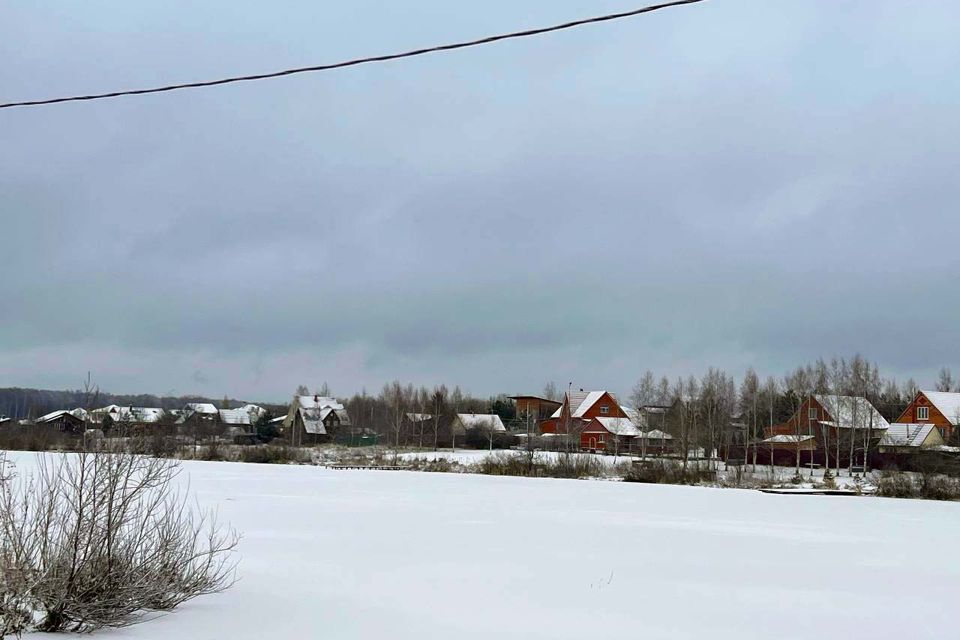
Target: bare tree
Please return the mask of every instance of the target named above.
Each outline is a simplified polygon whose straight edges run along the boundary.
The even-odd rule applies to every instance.
[[[954,391],[955,384],[953,379],[951,370],[947,366],[940,369],[936,386],[936,391],[943,392],[949,392]]]
[[[545,384],[542,394],[544,398],[550,400],[555,401],[559,399],[560,395],[556,384],[554,381],[550,381]]]
[[[405,410],[412,405],[413,388],[411,384],[405,387],[397,380],[385,385],[381,393],[381,399],[384,403],[388,412],[390,428],[394,436],[394,446],[399,447],[405,421]]]
[[[432,418],[433,434],[433,450],[437,452],[438,446],[439,434],[442,415],[445,413],[447,404],[448,388],[444,385],[434,387],[432,395],[432,402],[431,406],[433,414]]]
[[[453,405],[453,412],[455,417],[459,413],[464,401],[464,396],[459,386],[457,384],[452,392],[450,400]],[[457,422],[455,419],[451,424],[451,448],[454,452],[456,449],[456,430]]]
[[[753,472],[756,473],[756,441],[758,437],[758,406],[760,398],[760,381],[754,369],[749,367],[740,386],[739,399],[740,410],[748,429],[744,445],[744,464],[749,458],[749,447],[753,444]]]

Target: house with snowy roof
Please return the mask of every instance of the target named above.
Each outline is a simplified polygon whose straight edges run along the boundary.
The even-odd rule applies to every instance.
[[[765,428],[765,439],[758,444],[772,452],[775,457],[784,450],[801,456],[801,463],[814,462],[836,466],[838,449],[840,467],[849,464],[862,465],[871,454],[876,452],[880,440],[889,427],[888,422],[867,398],[860,396],[815,394],[807,397],[786,423]],[[777,440],[776,436],[786,436]]]
[[[257,405],[247,404],[238,408],[230,409],[222,409],[218,410],[218,418],[219,424],[223,427],[225,435],[236,437],[243,436],[248,436],[252,434],[255,426],[262,416],[266,415],[266,409]]]
[[[880,453],[914,453],[921,450],[933,448],[941,446],[945,443],[940,431],[935,424],[927,422],[918,424],[904,423],[892,423],[882,437],[878,445]]]
[[[351,425],[350,419],[344,406],[333,398],[316,395],[294,395],[287,415],[282,424],[282,434],[295,446],[310,446],[328,441],[334,437],[340,429]]]
[[[594,451],[615,450],[628,452],[634,444],[633,440],[643,433],[626,409],[622,407],[612,393],[604,390],[587,391],[581,390],[567,392],[562,399],[561,406],[546,420],[541,423],[540,430],[542,434],[554,434],[579,439],[579,448]]]
[[[52,412],[38,418],[35,422],[36,425],[43,425],[54,428],[59,431],[67,433],[82,433],[85,429],[85,422],[86,412],[82,410],[60,410]]]
[[[960,393],[927,391],[920,390],[911,403],[895,421],[896,424],[932,424],[945,442],[950,442],[960,426]]]
[[[620,417],[597,416],[588,420],[580,432],[581,449],[586,449],[592,451],[606,451],[622,453],[629,452],[637,437],[641,436],[642,432],[629,417]]]
[[[90,420],[95,423],[100,424],[105,422],[118,424],[139,425],[155,424],[162,421],[166,413],[162,408],[121,406],[114,404],[90,411]]]
[[[581,427],[596,417],[631,419],[613,395],[607,391],[585,391],[581,389],[577,391],[572,391],[565,393],[560,407],[555,410],[548,419],[542,422],[540,426],[543,433],[561,433],[576,423],[581,423]]]
[[[465,435],[467,431],[473,430],[487,432],[505,432],[506,428],[500,416],[496,414],[459,413],[454,416],[451,426],[452,431],[459,437]]]

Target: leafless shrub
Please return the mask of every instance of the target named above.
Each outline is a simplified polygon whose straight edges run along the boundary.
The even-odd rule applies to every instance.
[[[240,462],[267,464],[287,464],[300,461],[302,456],[298,455],[298,451],[289,446],[281,445],[268,444],[264,445],[257,445],[245,447],[240,451]]]
[[[877,488],[876,495],[884,497],[907,498],[911,498],[918,497],[919,493],[917,486],[910,475],[897,471],[884,471],[876,480],[876,484]]]
[[[920,496],[927,499],[938,500],[956,500],[960,499],[960,480],[942,475],[924,476],[920,488]]]
[[[668,460],[652,460],[640,465],[634,465],[624,478],[625,482],[632,482],[658,484],[679,484],[690,485],[702,482],[716,480],[716,473],[710,470],[691,467],[684,468],[679,462]]]
[[[52,631],[90,631],[105,627],[121,627],[136,623],[151,611],[167,610],[200,595],[222,591],[233,584],[235,564],[233,552],[239,539],[233,529],[220,527],[213,514],[192,510],[185,491],[178,490],[175,481],[180,469],[178,462],[123,453],[104,452],[39,457],[37,472],[17,478],[6,477],[0,484],[0,627],[7,634],[31,630]]]
[[[554,456],[545,456],[535,452],[498,452],[485,456],[475,467],[480,474],[531,477],[546,477],[575,479],[608,475],[609,468],[601,459],[594,455],[562,452]]]
[[[453,472],[459,470],[460,466],[458,462],[442,457],[431,458],[427,457],[414,457],[403,459],[404,466],[411,470],[428,472],[445,473]]]

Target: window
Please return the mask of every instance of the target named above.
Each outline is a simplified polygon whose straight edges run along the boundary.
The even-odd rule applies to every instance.
[[[812,407],[808,408],[808,419],[813,420],[819,419],[818,418],[818,409],[815,407]]]
[[[601,414],[609,414],[609,406],[605,405],[601,405],[600,410]]]
[[[925,420],[929,420],[929,407],[917,407],[917,421]]]
[[[941,437],[945,440],[947,439],[946,427],[939,427],[937,428],[939,432]]]

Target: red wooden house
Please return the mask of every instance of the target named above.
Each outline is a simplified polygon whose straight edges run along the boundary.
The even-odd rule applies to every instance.
[[[831,467],[836,465],[837,449],[839,444],[841,466],[850,463],[851,445],[854,452],[854,464],[863,464],[868,451],[875,451],[879,441],[890,425],[865,397],[820,394],[808,396],[793,416],[785,423],[764,429],[765,439],[759,443],[761,449],[760,458],[770,454],[775,459],[795,457],[799,449],[802,464],[813,461],[822,464],[829,460]]]
[[[960,393],[924,391],[919,391],[914,399],[899,418],[894,422],[900,424],[915,424],[919,425],[932,424],[936,427],[945,442],[950,442],[954,433],[960,425]]]
[[[628,451],[633,438],[641,434],[639,430],[611,393],[606,391],[594,391],[586,392],[582,390],[565,394],[561,407],[554,412],[551,417],[540,424],[541,433],[564,434],[575,437],[579,434],[580,448],[597,451],[602,450],[611,450]]]

